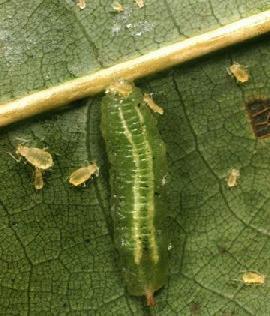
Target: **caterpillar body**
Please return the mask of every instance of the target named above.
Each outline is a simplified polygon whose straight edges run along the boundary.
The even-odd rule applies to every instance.
[[[129,293],[138,296],[145,295],[149,306],[154,304],[153,293],[166,283],[168,266],[168,241],[164,221],[167,210],[166,196],[164,182],[167,172],[167,166],[165,145],[160,136],[155,116],[144,102],[141,90],[130,84],[128,89],[127,83],[123,83],[121,87],[112,87],[102,101],[102,113],[101,126],[110,165],[111,209],[114,222],[114,242],[119,253],[123,277]]]

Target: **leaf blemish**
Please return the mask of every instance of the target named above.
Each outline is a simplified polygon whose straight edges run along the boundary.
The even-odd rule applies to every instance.
[[[201,312],[201,305],[199,303],[195,302],[191,303],[190,307],[190,311],[192,316],[199,315]]]
[[[254,133],[257,138],[265,138],[270,136],[270,99],[261,97],[258,97],[253,99],[246,104],[247,109],[251,123],[252,127]]]

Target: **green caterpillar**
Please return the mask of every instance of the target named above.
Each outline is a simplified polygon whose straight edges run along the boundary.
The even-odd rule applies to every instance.
[[[114,223],[114,241],[120,256],[123,277],[129,293],[136,296],[146,295],[148,305],[154,305],[153,293],[166,283],[168,268],[168,242],[164,222],[168,208],[165,195],[165,178],[167,174],[167,167],[165,147],[158,130],[155,117],[143,100],[143,95],[140,89],[126,83],[118,83],[108,91],[102,102],[102,114],[101,127],[107,150],[110,166],[111,202],[111,206]]]

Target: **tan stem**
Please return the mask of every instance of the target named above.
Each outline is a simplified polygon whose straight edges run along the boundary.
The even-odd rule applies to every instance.
[[[176,43],[151,52],[136,58],[99,71],[95,73],[73,80],[63,83],[51,88],[34,93],[0,105],[0,126],[4,126],[22,119],[27,118],[42,112],[58,108],[60,106],[85,97],[94,95],[103,91],[114,81],[118,79],[134,80],[163,70],[178,64],[185,62],[212,52],[255,37],[270,31],[270,10],[248,17],[206,33]]]

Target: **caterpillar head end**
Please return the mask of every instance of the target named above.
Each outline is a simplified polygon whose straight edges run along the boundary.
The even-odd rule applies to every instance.
[[[155,306],[155,301],[153,293],[151,290],[147,290],[149,291],[146,291],[145,296],[146,296],[147,306],[151,307]]]

